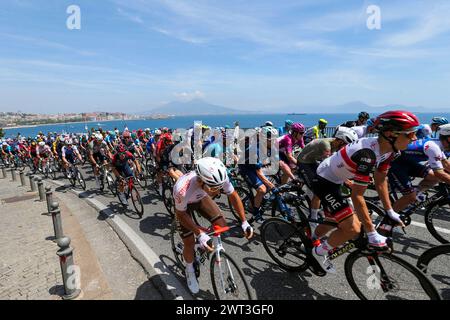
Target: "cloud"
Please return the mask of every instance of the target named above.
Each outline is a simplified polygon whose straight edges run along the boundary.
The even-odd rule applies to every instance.
[[[200,99],[205,97],[205,94],[202,92],[198,90],[197,90],[193,92],[188,92],[174,93],[174,95],[178,100],[183,101],[189,101],[195,99]]]
[[[127,18],[129,20],[135,23],[142,25],[144,24],[144,22],[140,16],[133,14],[130,13],[120,8],[117,8],[117,11],[119,14],[120,15]]]

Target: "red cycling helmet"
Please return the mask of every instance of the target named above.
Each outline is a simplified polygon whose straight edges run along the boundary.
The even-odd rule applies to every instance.
[[[166,141],[164,142],[171,142],[172,140],[172,135],[168,133],[163,134],[160,138],[161,139]]]
[[[381,132],[387,131],[402,132],[411,132],[416,130],[416,127],[420,125],[418,118],[412,113],[407,111],[397,110],[389,111],[382,114],[377,117],[374,122],[374,127]]]

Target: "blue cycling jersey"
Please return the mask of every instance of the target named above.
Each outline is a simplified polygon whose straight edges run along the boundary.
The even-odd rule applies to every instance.
[[[426,161],[428,160],[428,156],[425,153],[424,146],[425,148],[425,143],[432,139],[428,138],[425,138],[427,139],[419,139],[409,144],[406,150],[402,151],[402,154],[408,156],[408,158],[412,159],[417,162]]]

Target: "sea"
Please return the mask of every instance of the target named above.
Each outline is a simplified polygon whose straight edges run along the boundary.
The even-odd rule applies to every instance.
[[[333,127],[349,120],[356,120],[357,114],[350,114],[340,113],[338,114],[252,114],[218,115],[184,116],[176,116],[165,119],[143,120],[117,120],[96,122],[71,123],[57,124],[5,129],[6,137],[15,137],[19,134],[24,137],[34,137],[40,132],[47,134],[48,132],[67,133],[83,133],[92,128],[96,129],[100,127],[104,130],[113,130],[116,128],[121,131],[126,127],[130,130],[150,128],[155,128],[166,127],[174,129],[181,128],[189,128],[193,126],[194,122],[201,121],[202,123],[211,127],[224,127],[228,124],[232,129],[237,120],[241,128],[253,128],[263,125],[266,121],[270,121],[277,127],[283,126],[286,119],[302,123],[308,127],[316,125],[319,119],[324,117],[328,122],[328,126]],[[443,116],[450,119],[450,113],[415,113],[422,123],[429,123],[434,116]]]

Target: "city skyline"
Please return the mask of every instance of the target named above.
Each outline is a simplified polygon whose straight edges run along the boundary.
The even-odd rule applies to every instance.
[[[447,108],[450,100],[447,85],[450,79],[450,22],[447,16],[450,11],[449,1],[410,1],[407,6],[401,1],[371,1],[351,0],[344,3],[327,0],[284,1],[280,3],[269,1],[203,1],[143,0],[139,1],[111,0],[99,2],[85,1],[47,1],[5,0],[0,5],[0,39],[5,45],[0,47],[0,111],[14,111],[55,113],[101,111],[134,113],[155,108],[171,101],[186,101],[198,98],[217,105],[251,111],[274,108],[343,105],[352,100],[378,106],[396,104],[434,108]],[[66,27],[71,14],[66,11],[73,4],[80,8],[80,29],[71,30]],[[380,11],[380,28],[371,30],[367,25],[371,16],[369,6],[377,6]]]

